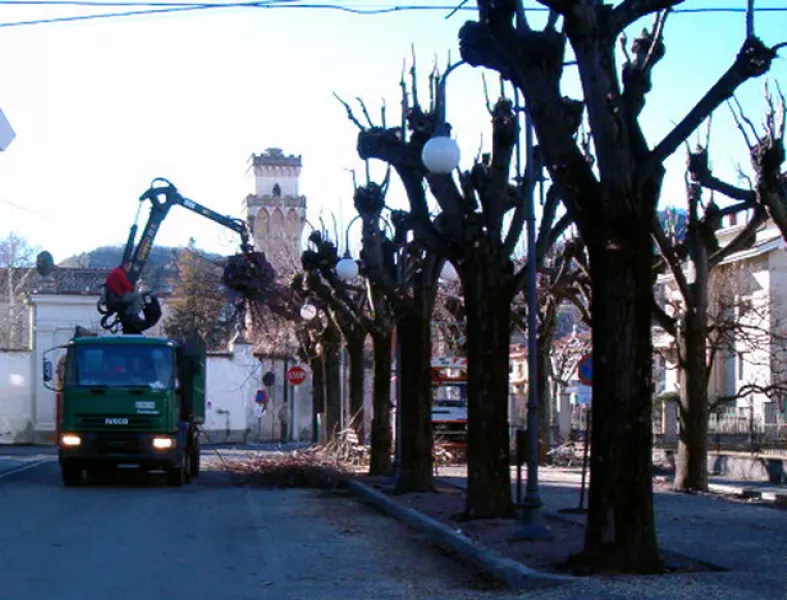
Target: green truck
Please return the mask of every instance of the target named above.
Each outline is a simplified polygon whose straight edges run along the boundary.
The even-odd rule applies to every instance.
[[[82,482],[84,473],[93,474],[110,472],[122,465],[134,465],[147,471],[164,470],[168,485],[181,486],[200,473],[199,427],[205,419],[205,344],[198,336],[185,341],[138,335],[98,336],[78,333],[66,345],[50,349],[44,354],[43,377],[46,386],[56,392],[56,430],[59,462],[64,485],[73,486]],[[57,350],[62,354],[54,367],[49,355]]]

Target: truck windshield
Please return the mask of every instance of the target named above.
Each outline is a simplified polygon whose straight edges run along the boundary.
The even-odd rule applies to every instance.
[[[136,386],[145,386],[155,389],[169,389],[173,387],[174,356],[172,348],[164,346],[138,345],[97,344],[89,346],[78,346],[71,349],[71,367],[69,371],[68,383],[80,386],[106,386],[113,387]]]

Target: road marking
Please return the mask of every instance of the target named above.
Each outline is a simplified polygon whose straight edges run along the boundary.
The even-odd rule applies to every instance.
[[[0,479],[2,479],[23,471],[31,469],[51,461],[51,459],[39,459],[41,460],[31,461],[28,463],[12,469],[0,472]]]

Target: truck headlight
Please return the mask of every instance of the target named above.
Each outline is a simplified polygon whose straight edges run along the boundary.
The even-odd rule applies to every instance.
[[[155,437],[153,440],[153,447],[156,449],[169,449],[173,447],[173,439],[169,437]]]
[[[60,439],[61,445],[71,447],[75,447],[81,445],[81,439],[78,435],[66,433],[62,435]]]

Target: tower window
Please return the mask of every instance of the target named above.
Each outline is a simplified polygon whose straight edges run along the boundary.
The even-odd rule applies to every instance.
[[[281,190],[280,186],[277,182],[273,187],[272,195],[275,197],[280,197],[281,195]]]

